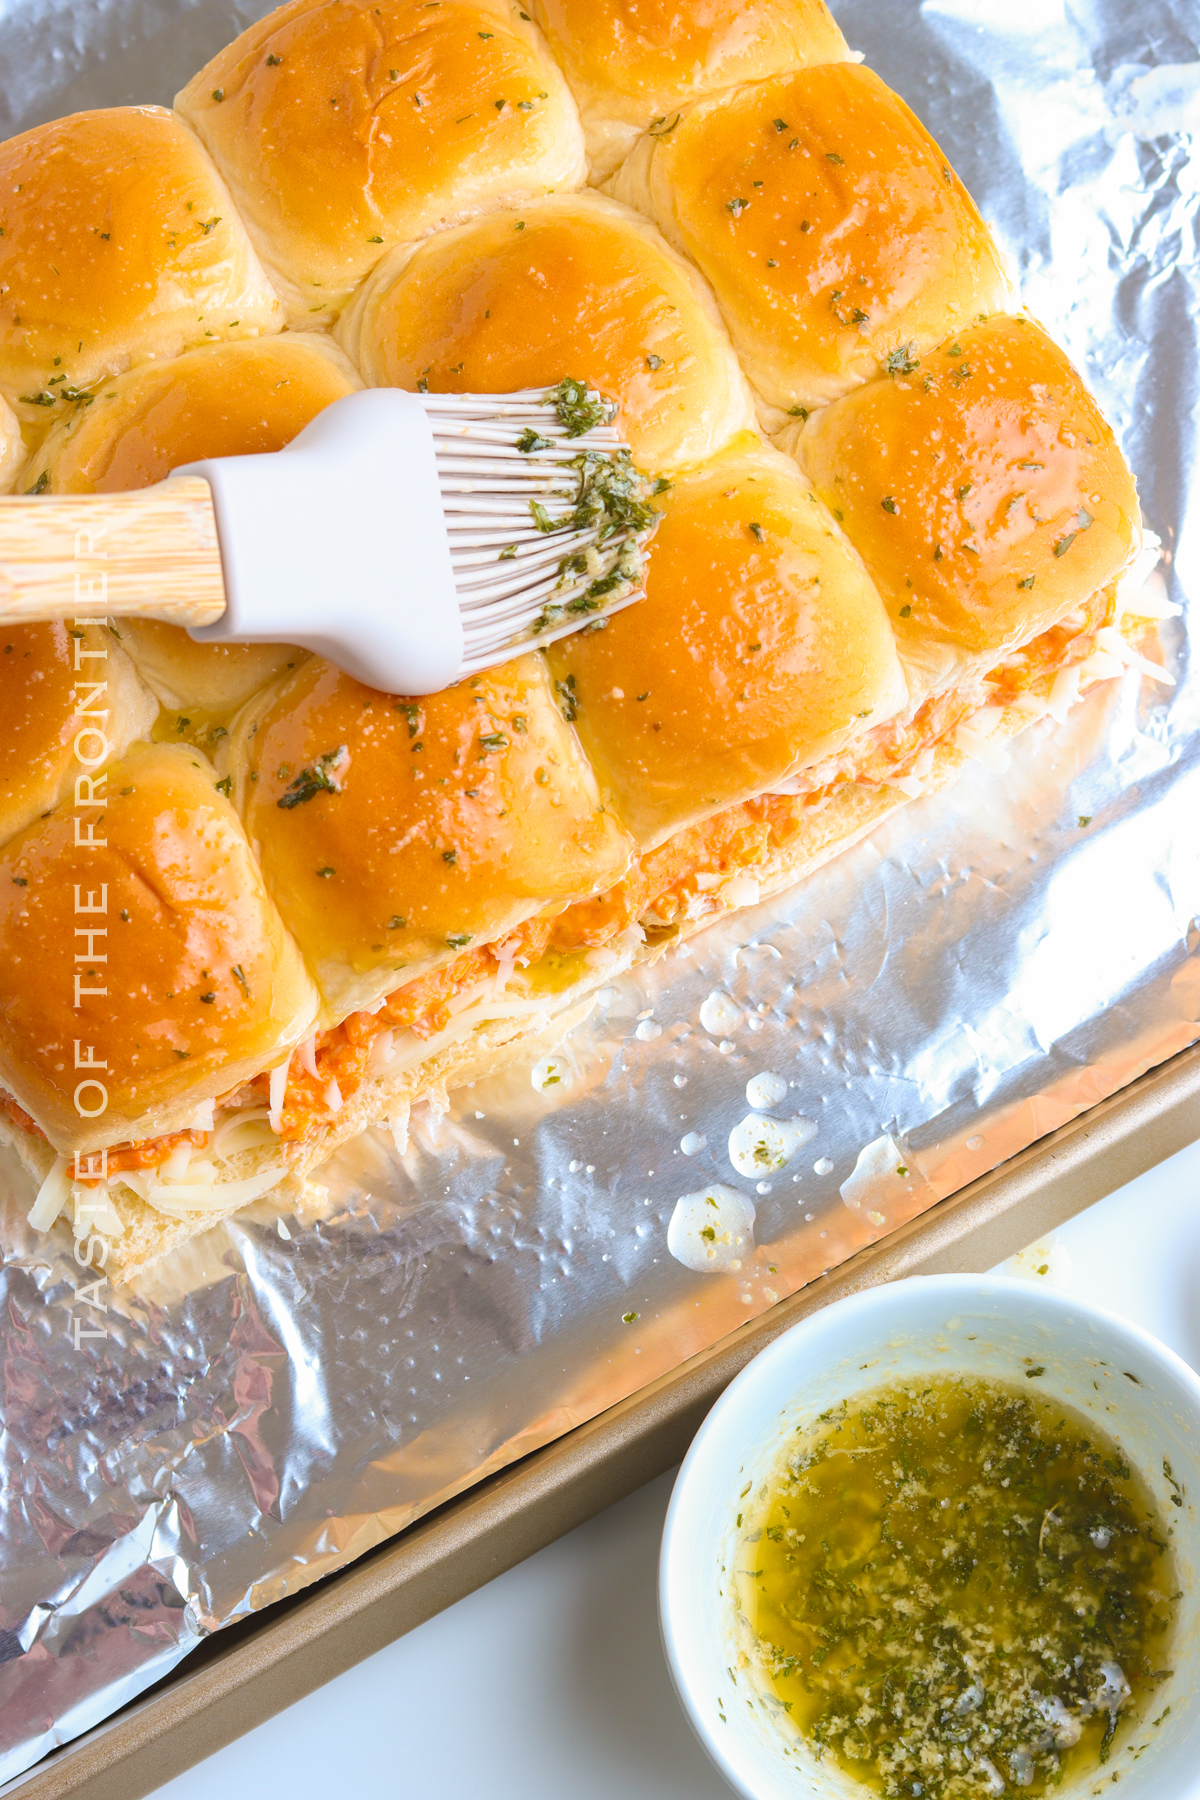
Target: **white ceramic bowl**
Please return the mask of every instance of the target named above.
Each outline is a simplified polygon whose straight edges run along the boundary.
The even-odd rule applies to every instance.
[[[818,1763],[801,1743],[789,1755],[766,1706],[747,1679],[730,1673],[737,1656],[732,1588],[723,1571],[733,1565],[739,1492],[772,1471],[785,1436],[846,1396],[913,1374],[955,1371],[998,1378],[1019,1379],[1030,1356],[1046,1368],[1037,1389],[1096,1419],[1147,1483],[1163,1518],[1172,1526],[1176,1570],[1183,1593],[1172,1659],[1174,1674],[1155,1694],[1155,1712],[1171,1707],[1161,1725],[1122,1736],[1109,1766],[1056,1789],[1056,1799],[1111,1792],[1122,1800],[1178,1800],[1200,1796],[1200,1515],[1200,1378],[1168,1348],[1121,1318],[1047,1287],[1001,1277],[942,1276],[908,1279],[847,1298],[800,1322],[750,1363],[708,1415],[682,1466],[667,1515],[660,1564],[660,1619],[666,1655],[679,1696],[701,1743],[736,1792],[751,1800],[862,1800],[866,1790],[828,1763]],[[1181,1509],[1171,1503],[1164,1457],[1185,1494]]]

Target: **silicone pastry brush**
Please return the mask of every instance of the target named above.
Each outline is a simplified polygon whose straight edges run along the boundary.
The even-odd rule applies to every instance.
[[[198,642],[289,642],[316,651],[358,679],[384,691],[422,695],[582,627],[643,595],[643,546],[658,521],[650,497],[667,485],[641,475],[614,429],[615,406],[570,378],[553,388],[499,396],[443,395],[380,388],[356,392],[331,404],[281,452],[195,462],[140,492],[77,496],[29,495],[0,498],[0,621],[143,617],[184,625]]]

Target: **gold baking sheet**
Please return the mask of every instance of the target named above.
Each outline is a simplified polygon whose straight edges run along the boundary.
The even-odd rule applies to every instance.
[[[749,1358],[795,1321],[847,1294],[900,1277],[988,1269],[1200,1137],[1200,1048],[1195,1046],[979,1179],[646,1388],[443,1506],[335,1577],[215,1639],[151,1693],[0,1792],[30,1800],[136,1800],[675,1464],[707,1411]]]
[[[577,1509],[600,1504],[637,1418],[663,1422],[660,1459],[676,1454],[683,1393],[756,1333],[879,1263],[880,1244],[930,1244],[989,1172],[1105,1101],[1200,1037],[1200,686],[1184,619],[1161,633],[1172,690],[1129,676],[1080,706],[1065,729],[1034,726],[1004,776],[972,765],[952,790],[917,801],[799,889],[724,922],[612,987],[567,1050],[572,1085],[557,1101],[536,1092],[524,1067],[419,1116],[405,1157],[367,1133],[329,1165],[329,1202],[317,1224],[247,1214],[110,1300],[104,1339],[71,1345],[71,1321],[95,1322],[77,1299],[71,1249],[52,1252],[22,1226],[30,1187],[0,1158],[7,1256],[0,1297],[0,1356],[24,1377],[8,1389],[0,1717],[0,1767],[14,1775],[58,1743],[87,1732],[179,1665],[170,1694],[191,1693],[246,1642],[266,1652],[254,1615],[287,1597],[278,1628],[384,1574],[408,1622],[500,1560],[574,1522],[550,1472],[558,1468]],[[978,0],[834,0],[848,38],[933,127],[1019,266],[1025,298],[1095,383],[1137,473],[1148,523],[1164,537],[1169,593],[1186,605],[1198,563],[1190,535],[1200,275],[1191,254],[1195,183],[1186,132],[1200,50],[1172,0],[1100,0],[1073,13],[978,8]],[[88,104],[169,99],[178,83],[264,4],[248,0],[217,8],[183,0],[8,0],[0,20],[0,132]],[[732,1281],[696,1274],[671,1256],[668,1227],[678,1199],[719,1180],[756,1208],[754,1249]],[[819,1126],[811,1148],[761,1185],[729,1165],[728,1134],[748,1110],[747,1082],[768,1070],[788,1084],[779,1118],[800,1112]],[[508,1541],[474,1525],[540,1469]],[[222,1721],[251,1705],[252,1681],[222,1701]],[[440,1554],[455,1519],[468,1547]],[[120,1746],[123,1722],[94,1741]],[[224,1725],[196,1727],[208,1748]]]

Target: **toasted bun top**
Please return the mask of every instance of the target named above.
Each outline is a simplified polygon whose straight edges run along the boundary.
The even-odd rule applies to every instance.
[[[747,436],[720,457],[679,477],[658,504],[664,515],[651,549],[646,599],[609,620],[606,630],[563,639],[548,651],[553,674],[573,698],[578,731],[606,792],[643,849],[843,747],[855,733],[892,715],[906,704],[906,690],[882,602],[855,555],[790,460]]]
[[[0,389],[28,418],[42,422],[73,405],[73,393],[141,358],[170,358],[191,344],[278,329],[283,316],[225,187],[203,150],[176,116],[158,107],[126,107],[78,114],[31,130],[0,145]]]
[[[293,0],[245,32],[208,64],[179,95],[177,104],[210,149],[228,181],[265,261],[285,286],[297,324],[330,316],[388,247],[527,194],[583,185],[582,133],[565,82],[533,26],[505,0],[379,0]]]
[[[216,788],[214,772],[193,749],[141,744],[107,770],[106,805],[80,809],[69,802],[13,840],[0,857],[0,958],[6,973],[0,1008],[0,1082],[32,1113],[60,1152],[109,1144],[181,1128],[202,1099],[223,1092],[282,1057],[310,1028],[316,1009],[316,994],[267,894],[234,809]]]
[[[814,416],[799,439],[799,455],[817,490],[844,523],[883,595],[916,700],[995,663],[1111,580],[1128,561],[1140,526],[1135,482],[1097,404],[1064,354],[1032,320],[1010,316],[972,326],[921,359],[906,376],[872,382]]]
[[[745,368],[765,400],[774,408],[811,407],[876,374],[889,357],[902,362],[938,343],[957,326],[1006,303],[1010,289],[986,226],[943,154],[908,107],[869,68],[844,63],[789,73],[704,100],[686,111],[671,131],[644,137],[616,180],[616,193],[654,217],[672,241],[693,258],[712,284]]]
[[[752,404],[716,308],[699,278],[644,220],[596,194],[542,199],[514,213],[496,213],[397,254],[378,268],[346,318],[343,338],[371,384],[415,388],[421,380],[434,392],[506,393],[526,387],[551,386],[568,374],[583,379],[622,405],[617,427],[647,470],[709,456],[752,419]]]
[[[544,30],[580,104],[595,181],[603,180],[618,164],[636,133],[655,123],[665,129],[675,109],[704,94],[793,67],[841,61],[849,54],[845,40],[822,0],[593,0],[531,0],[530,10]]]
[[[101,384],[95,403],[57,421],[40,454],[37,465],[48,470],[50,491],[64,493],[118,492],[142,488],[165,478],[177,466],[207,458],[272,452],[282,448],[327,405],[363,385],[349,360],[327,339],[317,334],[288,334],[197,349],[164,363],[147,364]]]
[[[151,485],[182,464],[213,457],[273,452],[282,448],[326,406],[362,385],[353,367],[333,343],[315,334],[289,334],[195,350],[162,364],[148,364],[102,383],[94,405],[74,411],[54,426],[38,458],[53,492],[81,493],[123,491]],[[159,622],[130,620],[120,624],[121,640],[163,705],[189,717],[179,734],[194,736],[215,722],[227,723],[246,698],[304,655],[293,646],[198,644],[181,628]]]
[[[587,895],[619,878],[628,863],[630,843],[621,827],[600,808],[593,778],[557,708],[543,660],[530,655],[418,702],[381,695],[315,658],[245,711],[234,735],[230,764],[248,833],[258,847],[266,880],[316,972],[331,1017],[340,1017],[459,952],[465,944],[491,942],[550,901]]]
[[[88,736],[83,753],[92,758],[105,742],[118,754],[153,725],[158,707],[111,634],[94,625],[71,627],[64,623],[0,624],[0,843],[59,802],[83,767],[74,754],[77,733],[99,727],[99,736]]]

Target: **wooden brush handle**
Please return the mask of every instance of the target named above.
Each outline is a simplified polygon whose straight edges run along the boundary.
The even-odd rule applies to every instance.
[[[226,600],[212,494],[206,479],[182,475],[137,492],[75,496],[11,496],[0,498],[0,622],[142,616],[194,627],[212,624],[223,615]]]

